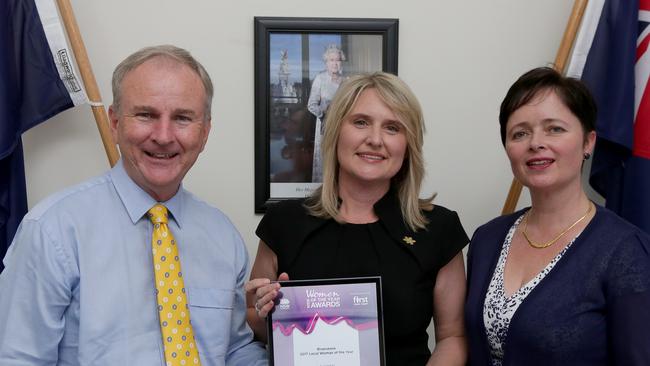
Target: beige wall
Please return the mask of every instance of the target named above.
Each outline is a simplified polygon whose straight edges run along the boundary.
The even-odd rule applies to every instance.
[[[332,0],[321,2],[284,0],[270,1],[190,1],[152,0],[134,1],[116,0],[108,2],[75,0],[73,5],[106,106],[111,103],[110,78],[115,65],[133,51],[147,45],[170,43],[189,49],[207,68],[217,88],[213,105],[213,129],[206,149],[185,180],[186,187],[227,213],[241,232],[253,257],[257,246],[254,230],[261,216],[253,214],[254,166],[253,16],[263,16],[399,18],[399,74],[413,89],[423,105],[428,130],[424,147],[428,173],[422,195],[438,192],[436,202],[458,211],[469,236],[475,228],[500,212],[512,178],[499,138],[497,117],[499,104],[509,85],[525,70],[553,62],[572,3],[566,0],[496,0],[442,1]],[[26,133],[24,139],[29,201],[30,207],[51,193],[104,171],[108,166],[89,107],[83,106],[65,112]],[[525,191],[520,207],[528,201]]]
[[[519,0],[421,1],[400,1],[372,0],[312,2],[287,0],[269,1],[182,1],[160,0],[132,1],[118,0],[107,2],[76,0],[73,5],[105,103],[111,103],[110,76],[117,63],[134,50],[147,45],[170,43],[189,49],[209,70],[216,87],[212,133],[206,149],[185,181],[186,187],[228,213],[242,234],[253,256],[257,240],[253,232],[260,216],[253,213],[254,174],[253,161],[254,102],[253,79],[253,16],[399,17],[399,74],[414,90],[423,105],[428,129],[425,141],[425,152],[428,173],[422,194],[438,193],[437,202],[458,211],[468,233],[500,211],[511,180],[511,174],[498,137],[498,106],[508,87],[518,75],[530,68],[552,62],[571,8],[571,2],[566,0],[524,1]],[[108,166],[89,107],[83,106],[65,112],[24,134],[29,207],[53,192],[100,173]]]

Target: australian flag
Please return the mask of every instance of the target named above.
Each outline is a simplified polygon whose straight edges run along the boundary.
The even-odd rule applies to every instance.
[[[75,105],[86,102],[86,97],[72,65],[72,55],[65,39],[54,0],[0,0],[0,11],[2,18],[0,25],[0,258],[4,258],[5,253],[23,216],[27,210],[27,205],[21,134],[30,128]],[[0,272],[4,268],[0,260]]]
[[[650,75],[650,0],[590,0],[580,29],[567,75],[582,78],[593,93],[598,106],[597,139],[590,175],[590,185],[605,198],[607,206],[629,221],[650,233],[650,90],[647,86]]]

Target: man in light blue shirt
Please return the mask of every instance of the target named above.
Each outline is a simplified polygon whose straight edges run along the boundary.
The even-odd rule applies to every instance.
[[[210,109],[213,90],[209,77],[203,68],[187,51],[171,46],[159,46],[140,50],[119,64],[113,75],[114,102],[109,111],[113,135],[120,147],[122,158],[114,168],[105,174],[52,196],[37,205],[26,215],[4,260],[6,268],[0,276],[0,365],[166,365],[157,305],[152,256],[152,224],[145,213],[158,202],[164,204],[170,213],[169,228],[177,243],[190,316],[201,365],[266,365],[266,350],[254,338],[246,324],[243,291],[248,262],[246,249],[237,231],[225,215],[182,188],[181,181],[205,146],[210,129]]]

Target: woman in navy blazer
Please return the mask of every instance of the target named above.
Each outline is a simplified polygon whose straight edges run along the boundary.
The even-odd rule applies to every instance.
[[[590,158],[596,139],[595,129],[596,107],[590,93],[580,81],[564,77],[550,68],[539,68],[527,72],[513,84],[502,103],[499,117],[502,139],[514,176],[530,191],[532,207],[497,218],[478,228],[472,238],[468,255],[468,294],[465,311],[470,365],[650,365],[650,236],[605,208],[595,206],[586,196],[581,183],[582,162]]]

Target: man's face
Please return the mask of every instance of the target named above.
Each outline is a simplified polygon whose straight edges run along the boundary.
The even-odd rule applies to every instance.
[[[210,118],[204,115],[205,109],[205,91],[199,76],[187,66],[163,57],[157,57],[147,61],[131,71],[124,78],[121,86],[122,98],[118,111],[112,105],[109,109],[112,134],[120,148],[126,172],[141,188],[158,201],[166,201],[176,193],[184,176],[194,163],[206,144],[211,125]]]

